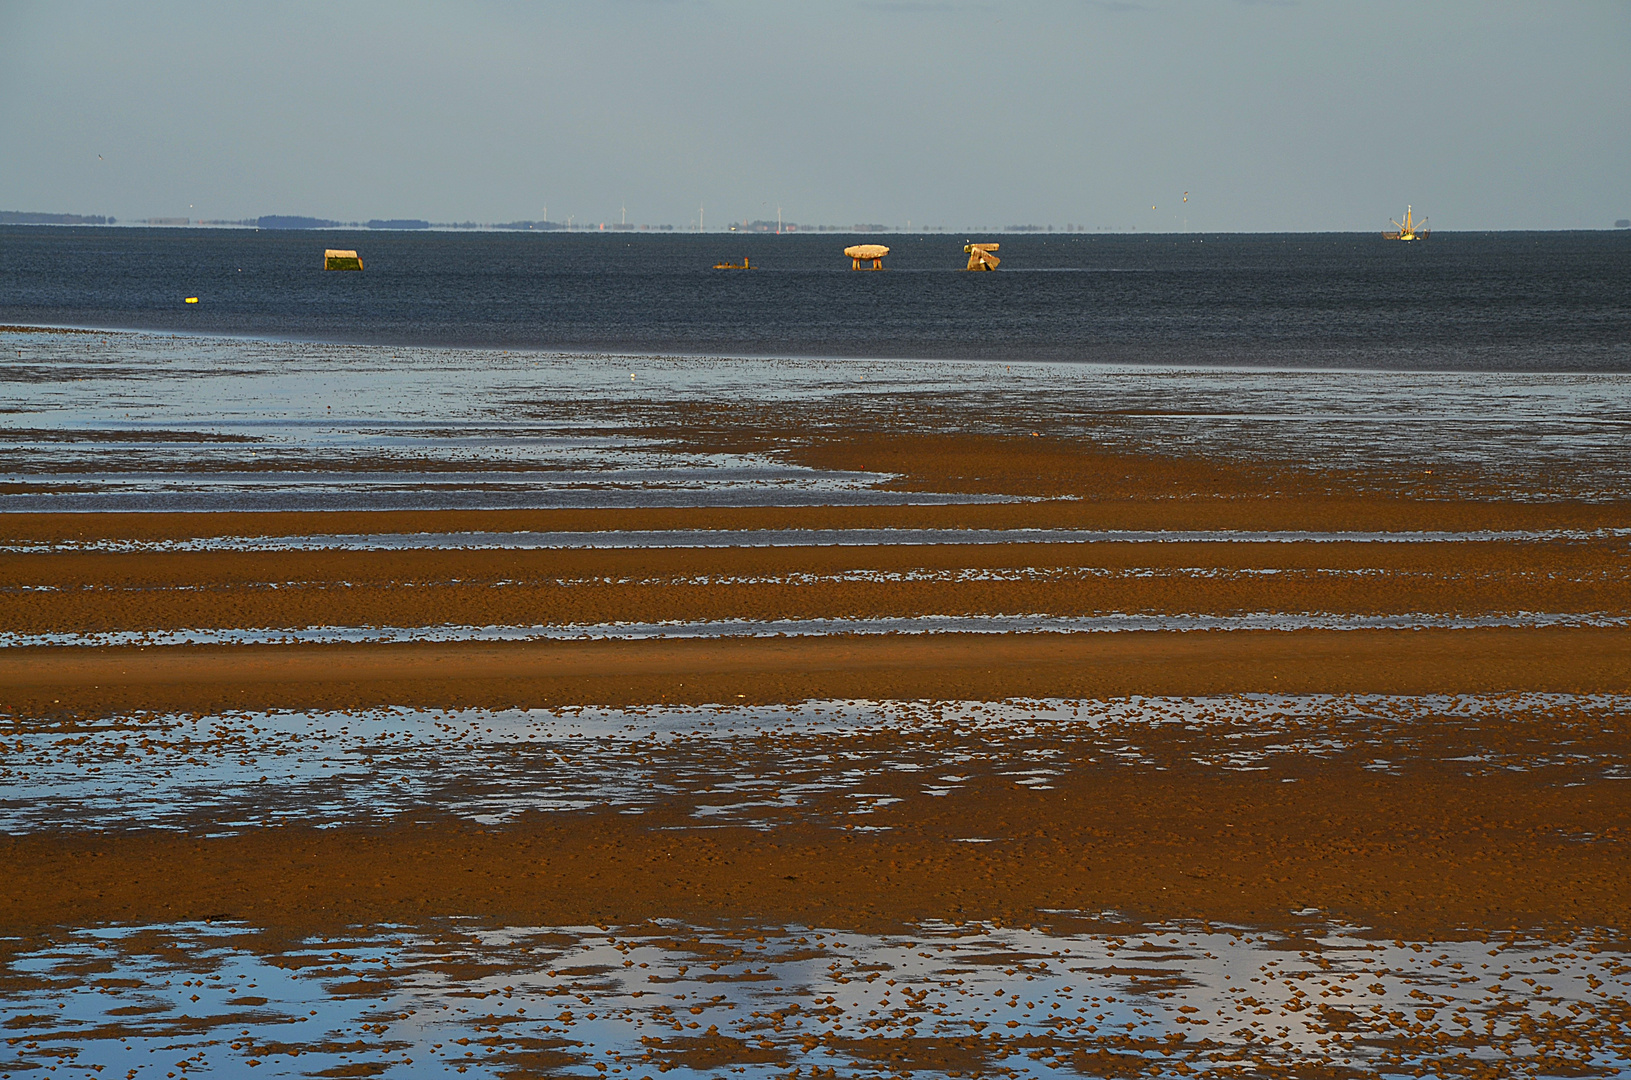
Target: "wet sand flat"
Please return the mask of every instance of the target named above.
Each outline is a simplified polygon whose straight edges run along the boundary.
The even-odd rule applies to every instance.
[[[911,1072],[977,1076],[1416,1073],[1609,1075],[1624,1067],[1631,812],[1631,505],[1625,501],[1616,384],[1585,393],[1577,452],[1560,435],[1539,456],[1505,388],[1486,387],[1452,434],[1402,393],[1346,377],[1346,404],[1310,381],[1292,422],[1255,442],[1289,381],[1230,374],[1258,411],[1213,415],[1207,375],[1140,382],[1131,413],[1093,403],[1065,371],[850,392],[853,372],[822,369],[779,399],[715,400],[720,368],[675,360],[669,398],[631,387],[623,357],[582,362],[604,388],[526,400],[524,422],[490,438],[491,409],[449,422],[427,411],[400,438],[364,406],[335,441],[255,412],[230,432],[191,419],[162,428],[13,431],[0,536],[0,1003],[10,1031],[0,1073],[61,1063],[178,1073],[221,1060],[281,1074],[357,1075],[444,1068],[498,1075],[742,1071],[757,1077]],[[207,345],[203,359],[231,368],[238,347]],[[1461,387],[1438,380],[1431,400],[1459,407]],[[464,369],[434,359],[425,386]]]
[[[1274,492],[1272,484],[1248,484],[1203,473],[1166,492],[1140,473],[1146,466],[1136,457],[1114,458],[1105,471],[1134,471],[1117,490],[1091,474],[1066,471],[1073,484],[1038,478],[1047,466],[1031,443],[986,445],[985,453],[1005,461],[992,486],[1041,489],[1026,498],[1047,500],[914,504],[905,492],[888,505],[694,506],[461,510],[133,512],[12,512],[0,517],[0,543],[179,540],[200,537],[394,533],[519,532],[888,528],[1012,529],[1018,528],[1308,530],[1380,531],[1631,528],[1631,506],[1623,501],[1553,499],[1533,502],[1471,497],[1429,487],[1423,500],[1388,493],[1317,490],[1331,484],[1345,486],[1343,477],[1299,479],[1314,490],[1287,495]],[[938,446],[923,443],[914,457],[894,463],[927,480]],[[846,460],[887,444],[877,437],[845,441]],[[956,491],[974,485],[968,478],[940,475],[936,487]],[[1073,502],[1046,499],[1051,494],[1082,496]]]
[[[932,919],[1038,920],[1047,910],[1118,910],[1266,926],[1303,907],[1402,933],[1461,926],[1616,925],[1622,923],[1631,791],[1621,783],[1566,784],[1547,771],[1470,776],[1429,756],[1397,776],[1376,776],[1360,760],[1284,766],[1241,777],[1197,767],[1080,773],[1035,792],[1003,781],[878,813],[863,833],[810,807],[776,827],[700,831],[659,801],[635,817],[597,813],[482,830],[456,824],[357,830],[254,829],[228,838],[42,835],[11,841],[4,919],[21,926],[55,919],[153,922],[227,914],[259,922],[342,923],[467,914],[547,924],[712,916],[868,929]],[[1092,699],[1134,694],[1612,692],[1631,691],[1631,633],[1593,630],[1443,630],[1437,631],[971,636],[556,643],[546,645],[8,650],[0,672],[10,698],[66,736],[99,716],[146,708],[180,713],[276,707],[643,705],[744,699],[793,702],[817,697],[999,700],[1037,693]],[[1544,716],[1530,737],[1562,746],[1566,727],[1548,735]],[[1502,739],[1495,727],[1477,745],[1487,751]]]
[[[805,820],[774,829],[700,829],[655,807],[642,815],[572,814],[491,829],[452,824],[363,830],[261,829],[215,839],[170,835],[37,836],[3,841],[8,873],[0,922],[15,929],[68,922],[167,922],[214,917],[305,929],[464,915],[543,925],[636,924],[655,919],[735,920],[881,931],[926,920],[1048,923],[1050,911],[1129,911],[1151,919],[1186,918],[1238,925],[1284,926],[1291,912],[1308,909],[1390,934],[1421,935],[1468,927],[1499,929],[1540,925],[1622,925],[1631,912],[1624,884],[1631,869],[1631,792],[1625,785],[1561,788],[1523,776],[1467,777],[1452,769],[1422,767],[1404,776],[1379,776],[1340,766],[1239,776],[1108,769],[1058,780],[1051,790],[1034,792],[1002,780],[874,817],[872,833]],[[1571,839],[1583,832],[1602,837],[1593,844]]]
[[[1622,692],[1631,688],[1631,630],[1563,629],[1134,633],[1107,635],[963,635],[432,645],[123,649],[38,648],[6,650],[0,657],[0,682],[19,713],[68,715],[111,710],[367,706],[385,703],[509,706],[870,698],[995,700],[1015,696],[1109,697],[1136,693],[1189,695],[1242,692],[1448,694],[1495,691]]]
[[[733,620],[864,619],[1017,615],[1090,616],[1109,614],[1218,616],[1259,613],[1481,617],[1524,613],[1618,619],[1631,616],[1624,539],[1560,541],[1274,542],[1021,543],[590,550],[261,551],[34,553],[0,556],[0,634],[29,635],[122,631],[248,628],[592,625]]]

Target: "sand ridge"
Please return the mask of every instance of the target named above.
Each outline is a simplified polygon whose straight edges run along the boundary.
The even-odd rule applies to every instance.
[[[6,687],[12,716],[93,714],[148,705],[152,709],[259,708],[342,708],[387,703],[503,707],[749,700],[760,702],[831,698],[995,700],[1012,697],[1111,697],[1129,694],[1324,693],[1622,692],[1631,688],[1631,631],[1616,629],[1497,629],[1462,630],[1244,631],[1083,635],[897,635],[762,639],[216,647],[30,648],[0,652],[0,687]]]
[[[1139,498],[1086,497],[941,504],[912,503],[909,495],[889,505],[729,506],[459,510],[118,513],[9,513],[0,517],[0,544],[62,541],[191,539],[196,537],[494,531],[515,532],[717,529],[959,528],[976,529],[1051,528],[1147,530],[1197,529],[1394,531],[1631,528],[1631,505],[1622,502],[1553,500],[1536,502],[1450,497],[1423,500],[1389,495],[1345,493],[1292,497],[1250,487],[1233,494],[1200,489],[1181,496],[1149,493]]]
[[[1141,919],[1194,918],[1275,927],[1307,907],[1391,934],[1625,923],[1631,913],[1623,883],[1631,872],[1631,793],[1624,786],[1549,787],[1523,775],[1469,777],[1442,767],[1383,777],[1341,765],[1234,775],[1111,769],[1079,773],[1037,793],[1000,779],[896,813],[878,811],[872,833],[821,824],[819,812],[769,831],[738,827],[697,830],[658,809],[636,817],[616,813],[548,815],[496,830],[455,823],[375,829],[265,828],[213,839],[163,833],[19,836],[0,841],[9,881],[0,894],[0,925],[13,929],[68,922],[151,922],[214,917],[304,928],[470,915],[535,925],[631,924],[655,918],[730,919],[887,931],[925,919],[1047,922],[1046,911],[1125,911]],[[1608,835],[1587,846],[1568,838],[1583,829]]]
[[[1463,618],[1529,612],[1622,618],[1631,612],[1623,541],[1604,539],[1548,542],[1470,541],[1394,543],[1272,542],[908,545],[760,548],[640,548],[620,550],[454,550],[32,553],[0,559],[0,633],[33,634],[228,628],[586,625],[669,621],[918,618],[929,616],[1164,614],[1229,616],[1274,612],[1360,615],[1448,614]]]
[[[408,917],[414,895],[432,912],[527,910],[538,918],[644,918],[669,911],[815,918],[818,897],[831,918],[872,925],[968,912],[1033,919],[1041,908],[1100,903],[1150,915],[1266,919],[1295,901],[1403,925],[1620,921],[1621,798],[1610,780],[1557,790],[1543,772],[1470,776],[1428,760],[1401,778],[1376,777],[1361,763],[1240,780],[1199,769],[1082,773],[1065,788],[1038,793],[985,785],[932,806],[909,799],[876,837],[809,816],[761,833],[673,829],[661,805],[637,815],[582,814],[484,830],[449,824],[309,834],[271,829],[205,841],[206,819],[188,836],[52,833],[9,840],[15,874],[0,892],[10,920],[155,918],[212,908],[291,920],[303,909],[347,918]],[[612,551],[14,552],[0,557],[5,630],[265,625],[552,621],[1018,611],[1487,611],[1624,612],[1624,541],[1608,533],[1584,539],[1393,544],[886,545],[862,549],[653,549]],[[0,650],[0,682],[8,725],[63,734],[117,715],[204,717],[227,710],[639,706],[665,703],[1098,699],[1132,695],[1551,692],[1586,695],[1631,690],[1631,632],[1609,626],[1402,630],[840,635],[774,638],[222,646],[30,647]],[[1622,503],[1475,500],[1410,476],[1384,491],[1356,479],[1212,462],[1108,454],[1039,436],[816,436],[805,431],[764,446],[816,466],[887,473],[901,490],[964,492],[1021,501],[930,506],[181,515],[6,515],[0,526],[8,543],[233,536],[527,529],[985,528],[1599,530],[1627,527]],[[958,844],[936,821],[1003,821],[993,845]],[[367,850],[382,853],[377,880],[360,890],[345,876]],[[425,866],[462,849],[478,862],[443,879]],[[1215,824],[1249,820],[1260,845],[1213,835]],[[179,893],[134,873],[141,864],[173,866]],[[243,868],[282,859],[286,877],[256,878]],[[286,856],[297,849],[329,869],[297,872]],[[506,890],[503,875],[527,864],[528,885]],[[673,874],[674,851],[707,875]],[[53,908],[39,900],[46,880],[60,882]],[[766,431],[725,432],[718,438],[762,441]]]

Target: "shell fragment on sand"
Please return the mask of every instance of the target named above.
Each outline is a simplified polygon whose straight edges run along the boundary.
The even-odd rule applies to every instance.
[[[356,250],[334,249],[326,249],[324,258],[325,262],[324,270],[350,270],[361,271],[364,266]]]

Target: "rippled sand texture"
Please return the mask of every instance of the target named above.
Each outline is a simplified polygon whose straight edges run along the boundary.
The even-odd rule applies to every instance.
[[[1631,377],[1106,370],[1063,366],[573,357],[0,330],[12,405],[0,434],[0,1077],[87,1068],[129,1077],[256,1069],[255,1075],[744,1075],[749,1076],[1616,1075],[1631,1067],[1627,926],[1631,924],[1631,508],[1626,501]]]

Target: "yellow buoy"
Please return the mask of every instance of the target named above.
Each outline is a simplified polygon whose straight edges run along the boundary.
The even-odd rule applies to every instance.
[[[185,298],[185,303],[190,304],[195,304],[199,302],[199,298],[195,296]]]

